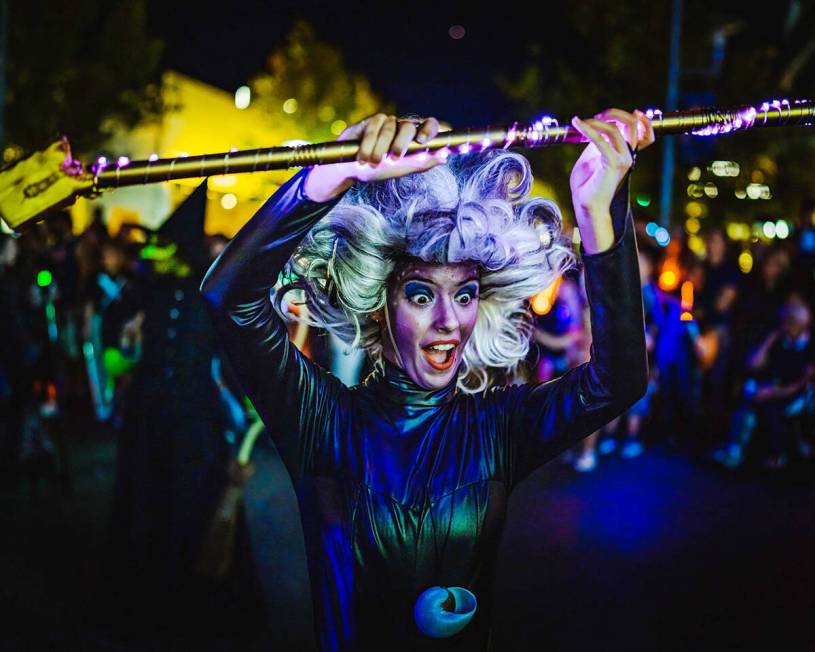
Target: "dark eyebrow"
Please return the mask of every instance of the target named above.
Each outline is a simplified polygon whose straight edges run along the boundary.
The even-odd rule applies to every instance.
[[[416,281],[423,282],[434,287],[438,287],[434,281],[428,278],[423,276],[418,272],[410,272],[399,282],[403,285],[410,281]],[[456,285],[460,288],[471,283],[476,283],[480,286],[480,278],[473,276]]]
[[[409,272],[404,278],[400,279],[400,283],[404,284],[410,281],[418,281],[426,283],[426,284],[435,286],[436,284],[430,279],[422,276],[417,272]]]

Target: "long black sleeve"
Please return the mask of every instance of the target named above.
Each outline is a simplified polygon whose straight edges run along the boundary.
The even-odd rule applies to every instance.
[[[341,382],[304,357],[289,340],[286,326],[272,306],[270,294],[285,264],[299,243],[315,223],[338,203],[339,198],[323,203],[314,202],[305,195],[304,184],[308,171],[303,169],[278,189],[231,241],[208,271],[200,288],[210,309],[231,364],[243,388],[276,441],[282,457],[293,477],[299,477],[307,470],[327,472],[334,463],[333,429],[325,425],[332,423],[340,395],[345,391]]]
[[[583,259],[592,330],[591,359],[548,383],[523,385],[508,390],[508,463],[513,483],[625,411],[645,393],[648,380],[648,368],[644,332],[644,321],[636,242],[633,220],[628,203],[628,184],[627,179],[615,196],[610,208],[616,241],[608,250],[592,255],[583,254]]]

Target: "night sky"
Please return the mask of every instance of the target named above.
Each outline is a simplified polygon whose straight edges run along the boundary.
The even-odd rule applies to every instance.
[[[164,65],[231,92],[265,67],[266,55],[281,42],[295,20],[302,17],[314,25],[320,39],[340,48],[345,53],[346,65],[365,74],[381,97],[396,102],[399,112],[413,111],[422,115],[437,115],[460,125],[488,122],[507,110],[506,102],[495,85],[496,74],[512,76],[520,67],[527,43],[546,31],[548,39],[558,38],[558,32],[550,27],[558,23],[555,13],[566,8],[540,10],[537,21],[519,19],[522,13],[477,12],[471,6],[461,11],[435,5],[372,3],[368,6],[358,3],[253,2],[245,0],[226,2],[172,3],[149,0],[149,22],[151,31],[165,40]],[[451,26],[459,24],[467,30],[463,38],[455,40],[447,34]]]

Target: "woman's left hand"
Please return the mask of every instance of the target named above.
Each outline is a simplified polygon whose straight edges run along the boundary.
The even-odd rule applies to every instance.
[[[632,166],[634,153],[651,145],[655,138],[651,122],[644,113],[637,111],[630,113],[614,108],[603,111],[592,119],[583,121],[575,117],[571,125],[590,141],[575,164],[570,177],[570,184],[575,213],[582,232],[588,220],[603,219],[609,216],[611,202],[624,177]]]

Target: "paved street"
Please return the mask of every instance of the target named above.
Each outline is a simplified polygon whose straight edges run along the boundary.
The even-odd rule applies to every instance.
[[[775,477],[757,473],[729,474],[657,447],[635,460],[603,459],[595,472],[581,476],[556,461],[527,480],[513,495],[499,562],[495,650],[532,649],[523,643],[535,640],[534,649],[739,649],[792,636],[800,649],[812,643],[811,615],[815,601],[815,528],[812,469],[796,469]],[[260,588],[227,587],[222,604],[213,606],[219,618],[198,618],[198,626],[150,639],[123,634],[106,623],[107,606],[100,592],[106,518],[112,483],[114,445],[110,440],[75,442],[71,454],[74,489],[72,498],[59,498],[56,489],[43,486],[39,498],[32,498],[26,482],[4,488],[0,503],[7,516],[0,567],[3,622],[0,643],[4,649],[159,650],[188,649],[216,650],[249,649],[260,637],[263,612],[257,598]],[[263,485],[263,493],[250,496],[250,520],[266,500],[292,507],[284,481]],[[308,618],[278,606],[270,612],[283,615],[288,641],[307,625]],[[275,461],[267,449],[263,469],[275,469]],[[252,523],[255,536],[267,536]],[[275,560],[265,559],[266,568],[273,568]]]

